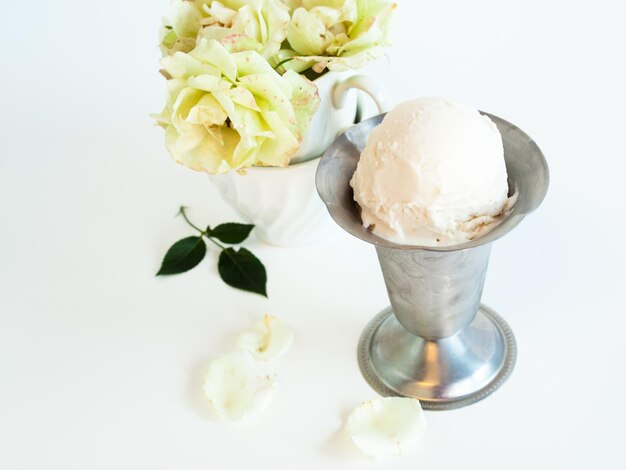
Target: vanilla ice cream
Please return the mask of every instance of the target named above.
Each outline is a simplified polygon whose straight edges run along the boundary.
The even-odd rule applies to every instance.
[[[514,201],[507,196],[509,191],[501,136],[495,124],[475,109],[439,97],[410,100],[395,107],[371,133],[351,181],[355,201],[360,205],[363,225],[380,237],[404,245],[446,246],[462,243],[480,236],[493,228]]]

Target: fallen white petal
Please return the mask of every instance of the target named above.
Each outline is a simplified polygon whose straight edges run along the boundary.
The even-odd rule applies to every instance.
[[[286,353],[290,348],[294,339],[294,333],[292,328],[285,322],[273,316],[265,315],[263,319],[252,328],[241,333],[237,341],[238,346],[254,355],[259,360],[267,360],[278,357]]]
[[[269,404],[276,387],[275,377],[267,374],[266,372],[249,353],[243,351],[219,356],[210,363],[206,380],[204,386],[204,391],[219,417],[228,420],[237,420],[247,416],[257,414],[264,410]]]
[[[426,420],[418,399],[395,397],[386,397],[371,400],[362,404],[353,411],[348,420],[346,429],[356,447],[364,454],[371,457],[384,457],[401,455],[413,448],[423,436],[427,427]]]

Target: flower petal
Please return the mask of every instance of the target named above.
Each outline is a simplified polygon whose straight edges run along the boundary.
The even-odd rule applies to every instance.
[[[235,103],[248,108],[257,111],[261,111],[257,104],[254,95],[247,89],[241,86],[237,86],[237,87],[229,89],[226,93],[229,98]]]
[[[202,11],[197,2],[185,0],[172,0],[170,11],[170,22],[173,29],[176,33],[177,37],[181,38],[186,37],[195,37],[201,25],[202,18],[205,16]]]
[[[237,73],[240,78],[248,75],[258,75],[260,74],[272,76],[275,82],[280,82],[280,76],[262,56],[253,51],[243,51],[241,52],[233,53],[232,57],[237,68]]]
[[[203,74],[205,75],[200,75],[191,77],[187,80],[187,84],[191,87],[208,92],[227,91],[230,87],[230,83],[216,76]]]
[[[210,365],[204,387],[204,391],[218,416],[226,420],[236,420],[259,413],[265,409],[269,404],[276,387],[275,377],[268,375],[248,352],[238,352],[220,356],[213,360]]]
[[[292,70],[288,70],[283,76],[286,81],[290,83],[292,90],[292,95],[291,100],[295,114],[298,131],[302,136],[306,133],[313,116],[319,108],[320,100],[318,90],[316,85],[304,76],[299,74]]]
[[[255,327],[240,334],[237,343],[238,346],[254,355],[259,360],[267,360],[279,357],[286,353],[290,348],[293,343],[294,337],[293,329],[285,322],[273,316],[265,315],[263,319]]]
[[[293,106],[289,100],[292,93],[291,85],[280,77],[276,78],[269,75],[261,74],[241,76],[239,82],[254,94],[260,107],[264,107],[276,112],[285,123],[292,129],[296,126],[296,120]]]
[[[210,4],[206,4],[203,6],[203,10],[216,21],[225,26],[230,27],[236,18],[237,17],[237,13],[236,9],[228,7],[218,1],[211,1]]]
[[[356,447],[365,455],[377,458],[401,455],[413,449],[426,432],[427,426],[425,417],[418,399],[395,397],[381,397],[363,403],[353,411],[348,420],[346,429]]]
[[[332,42],[332,36],[327,30],[327,28],[321,18],[303,8],[299,8],[294,11],[287,32],[287,38],[291,47],[300,55],[307,56],[311,56],[322,55],[326,49]]]
[[[256,155],[256,161],[259,166],[273,166],[284,167],[288,165],[291,157],[299,149],[301,137],[293,133],[285,124],[276,112],[268,111],[263,111],[262,115],[265,121],[275,136],[271,139],[265,139],[261,142]]]
[[[235,130],[224,126],[211,129],[200,125],[189,124],[179,129],[172,125],[166,128],[166,147],[176,161],[194,170],[215,174],[225,172],[234,169],[229,163],[240,141],[240,137]]]
[[[197,101],[196,105],[192,107],[185,121],[189,123],[202,125],[206,128],[209,128],[213,126],[220,126],[224,124],[228,116],[217,100],[210,94],[203,94],[201,98]]]
[[[232,82],[236,82],[237,70],[237,66],[234,59],[230,53],[226,50],[222,44],[215,40],[209,40],[202,39],[198,43],[195,49],[188,54],[190,56],[198,60],[211,65],[220,70],[222,74]]]
[[[219,76],[220,74],[219,69],[208,63],[203,62],[186,53],[180,52],[175,52],[172,56],[168,56],[161,60],[161,64],[164,70],[168,72],[172,78],[180,78],[198,75],[212,75]]]

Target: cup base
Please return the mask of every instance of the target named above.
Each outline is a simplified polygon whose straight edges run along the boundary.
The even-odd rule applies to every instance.
[[[433,410],[447,410],[467,406],[483,399],[499,388],[511,374],[515,364],[517,348],[514,336],[509,326],[496,312],[481,304],[475,319],[463,330],[451,337],[434,341],[424,339],[405,330],[396,319],[391,307],[386,308],[370,321],[361,336],[358,349],[358,362],[364,378],[376,392],[384,396],[405,396],[419,399],[424,409]]]

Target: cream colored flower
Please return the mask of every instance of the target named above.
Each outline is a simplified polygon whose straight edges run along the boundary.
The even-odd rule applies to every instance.
[[[161,45],[164,55],[178,51],[187,52],[191,51],[201,39],[214,39],[222,42],[230,52],[253,50],[267,58],[277,53],[287,34],[287,26],[290,20],[288,7],[279,0],[173,0],[171,4],[170,17],[163,28]]]
[[[252,165],[273,166],[287,166],[292,155],[298,150],[303,135],[320,103],[315,85],[304,77],[292,71],[279,75],[262,56],[253,51],[231,53],[219,41],[202,39],[189,54],[178,51],[162,60],[163,73],[169,78],[166,105],[161,114],[155,117],[166,132],[166,146],[176,161],[197,171],[216,173],[242,169]]]
[[[397,4],[382,0],[296,0],[290,2],[292,16],[287,33],[289,48],[282,49],[275,59],[276,63],[284,62],[284,68],[299,71],[312,67],[314,71],[320,73],[326,68],[335,71],[340,71],[359,68],[369,61],[382,55],[384,48],[390,45],[389,37],[390,17]]]

